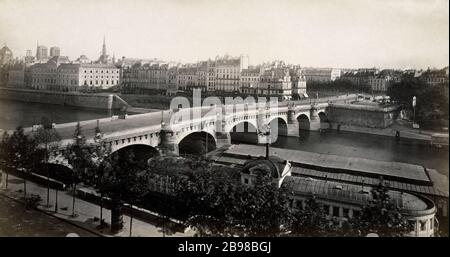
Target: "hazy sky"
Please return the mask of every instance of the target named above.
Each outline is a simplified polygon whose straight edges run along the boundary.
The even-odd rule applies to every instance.
[[[32,49],[35,55],[36,41],[47,46],[60,46],[62,54],[74,59],[84,53],[91,59],[97,59],[100,53],[103,35],[106,36],[108,54],[128,57],[159,58],[170,61],[193,62],[225,54],[235,55],[249,54],[251,64],[278,59],[303,66],[340,67],[370,67],[419,68],[447,66],[449,61],[449,0],[275,0],[271,1],[261,0],[250,1],[242,0],[163,0],[128,0],[0,0],[0,47],[7,44],[16,56],[24,56],[26,49]]]

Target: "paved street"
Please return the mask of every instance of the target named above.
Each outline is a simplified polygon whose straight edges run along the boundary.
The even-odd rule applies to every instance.
[[[11,237],[9,236],[32,237],[63,237],[70,233],[75,233],[83,237],[91,237],[96,235],[56,218],[39,211],[33,210],[26,210],[24,205],[12,199],[6,197],[0,194],[0,237],[4,236]]]
[[[94,221],[94,217],[99,217],[100,210],[99,206],[94,204],[77,198],[75,208],[76,214],[79,215],[75,218],[71,218],[72,210],[72,196],[65,192],[58,192],[58,213],[54,214],[55,190],[51,190],[50,199],[51,208],[47,209],[44,205],[46,204],[46,188],[35,184],[35,183],[27,182],[27,191],[29,195],[33,194],[38,195],[43,199],[40,203],[41,204],[38,208],[68,222],[106,236],[110,236],[129,237],[129,231],[130,217],[124,214],[124,228],[119,234],[111,234],[108,229],[100,231],[95,228],[99,225],[99,221]],[[155,218],[151,223],[135,218],[133,220],[132,236],[145,237],[162,237],[163,235],[162,225],[163,223],[161,219]],[[10,175],[9,178],[8,190],[4,191],[4,185],[1,186],[0,194],[4,194],[18,199],[24,194],[20,192],[23,188],[23,184],[22,180]],[[165,234],[165,236],[171,236],[175,237],[182,236],[191,236],[194,234],[190,231],[186,233]],[[103,209],[103,216],[106,222],[110,223],[110,211],[107,209]],[[2,224],[0,220],[0,229]],[[13,211],[8,213],[14,213]]]

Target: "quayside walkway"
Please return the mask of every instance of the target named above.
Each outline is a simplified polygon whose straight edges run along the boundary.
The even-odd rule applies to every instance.
[[[59,191],[58,196],[58,210],[56,214],[54,210],[55,198],[55,189],[50,189],[50,202],[51,206],[47,209],[46,202],[47,188],[29,181],[27,183],[27,196],[38,195],[42,200],[37,207],[38,210],[46,213],[66,222],[70,223],[80,228],[87,230],[100,236],[111,237],[128,237],[130,234],[130,215],[123,215],[124,226],[123,230],[116,234],[111,234],[109,228],[101,230],[96,228],[99,224],[100,206],[76,197],[75,209],[76,217],[72,217],[72,195],[65,191]],[[163,234],[163,222],[162,218],[155,216],[153,220],[149,221],[143,221],[142,219],[134,217],[132,223],[132,237],[185,237],[193,236],[193,231],[189,230],[183,233],[177,232],[172,234],[168,231]],[[9,175],[8,184],[8,189],[5,190],[5,185],[0,184],[0,193],[16,200],[22,199],[23,195],[23,179]],[[111,213],[109,209],[103,208],[103,219],[109,224]]]

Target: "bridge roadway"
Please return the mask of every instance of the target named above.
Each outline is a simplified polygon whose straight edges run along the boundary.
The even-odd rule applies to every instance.
[[[167,110],[133,115],[128,115],[124,118],[119,118],[119,116],[113,116],[110,118],[105,118],[94,120],[79,121],[83,133],[87,139],[91,139],[95,137],[95,132],[97,125],[100,129],[102,134],[107,137],[113,137],[119,134],[117,133],[136,132],[143,130],[147,130],[152,128],[156,131],[161,129],[161,122],[163,121],[167,124],[169,124],[171,119],[171,111]],[[68,140],[72,140],[76,126],[78,122],[72,122],[70,123],[56,124],[55,129],[63,141]],[[201,110],[202,117],[208,113],[213,107],[206,107]],[[30,127],[25,129],[25,133],[32,133],[33,129]],[[192,116],[192,109],[191,114]]]
[[[175,112],[171,110],[165,110],[163,111],[132,115],[127,115],[124,119],[117,116],[95,120],[80,121],[83,133],[89,141],[94,141],[96,127],[98,126],[102,134],[102,140],[110,141],[120,138],[126,138],[127,135],[142,135],[152,133],[159,133],[162,128],[162,121],[166,124],[173,125],[172,117]],[[346,102],[352,100],[356,100],[356,95],[344,95],[341,96],[299,101],[281,102],[277,103],[278,109],[283,109],[286,114],[288,109],[302,110],[304,112],[309,110],[314,103],[324,109],[330,103],[337,103]],[[72,141],[77,122],[56,124],[55,128],[62,140],[61,147]],[[201,119],[206,119],[213,120],[215,112],[213,106],[180,109],[184,112],[190,111],[189,117],[193,117],[194,110],[201,110]],[[242,118],[236,118],[235,114],[224,113],[228,118],[231,117],[232,121],[242,122]],[[25,133],[33,133],[34,128],[25,128]],[[258,103],[259,106],[264,105],[265,107],[266,103]],[[224,108],[230,108],[229,105]],[[271,113],[271,110],[266,111]],[[233,122],[232,124],[228,126],[233,126]],[[310,118],[309,114],[306,115]],[[192,123],[191,128],[192,131]]]

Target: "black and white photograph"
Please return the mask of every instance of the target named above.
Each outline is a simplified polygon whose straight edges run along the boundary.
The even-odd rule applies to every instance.
[[[449,237],[449,0],[139,0],[0,0],[0,237],[52,237],[161,238],[182,242],[170,247],[174,252],[209,254],[215,252],[258,252],[262,255],[277,251],[270,238],[359,237]],[[219,245],[195,244],[189,241],[207,237],[237,239]]]

